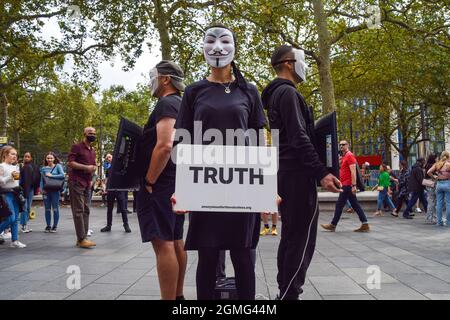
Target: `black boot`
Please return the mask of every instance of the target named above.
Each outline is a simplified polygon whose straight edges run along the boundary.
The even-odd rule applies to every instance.
[[[100,230],[102,231],[100,232],[110,232],[111,230],[111,226],[106,226]]]
[[[127,223],[123,225],[126,233],[131,233],[131,230],[128,224]]]

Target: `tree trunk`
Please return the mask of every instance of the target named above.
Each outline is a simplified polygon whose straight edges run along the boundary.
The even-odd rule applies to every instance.
[[[5,93],[2,93],[0,96],[1,117],[1,121],[0,136],[4,136],[3,137],[7,136],[8,113],[8,101]]]
[[[168,30],[168,26],[167,28],[168,22],[167,16],[162,6],[161,1],[158,0],[154,1],[155,5],[155,25],[159,35],[161,48],[162,60],[172,60],[171,47],[171,43],[170,36]]]
[[[324,10],[323,0],[314,0],[312,1],[314,12],[314,18],[317,30],[318,36],[319,56],[317,61],[320,80],[320,87],[323,104],[323,109],[325,113],[334,112],[336,108],[334,92],[334,87],[331,73],[330,50],[331,52],[330,36],[327,24],[327,16]]]

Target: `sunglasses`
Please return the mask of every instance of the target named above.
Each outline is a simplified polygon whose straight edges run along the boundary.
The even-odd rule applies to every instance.
[[[339,144],[339,146],[346,146],[348,144]]]

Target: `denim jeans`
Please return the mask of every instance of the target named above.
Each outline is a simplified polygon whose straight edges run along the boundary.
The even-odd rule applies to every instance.
[[[436,216],[436,188],[426,187],[427,195],[428,206],[427,215],[427,219],[431,220],[435,218]]]
[[[4,231],[5,229],[10,228],[11,228],[12,242],[17,241],[18,239],[18,229],[19,209],[19,205],[13,193],[9,193],[5,194],[7,204],[12,213],[11,215],[4,220],[3,221],[0,225],[0,233]]]
[[[408,216],[412,211],[412,209],[417,202],[418,198],[423,205],[426,211],[428,212],[428,202],[425,195],[424,190],[423,190],[419,192],[413,192],[411,193],[411,197],[408,203],[408,205],[403,214],[404,216]]]
[[[377,207],[378,211],[382,210],[384,200],[385,201],[391,209],[395,209],[395,206],[392,201],[389,195],[388,196],[388,192],[387,188],[385,188],[381,191],[379,191],[377,202]]]
[[[48,191],[44,196],[43,194],[43,198],[45,209],[45,218],[47,226],[50,227],[51,225],[51,210],[53,207],[54,218],[53,227],[57,227],[59,220],[59,208],[60,192],[58,191]]]
[[[26,197],[26,201],[24,210],[20,215],[20,224],[23,226],[27,225],[29,219],[31,208],[32,203],[34,194],[34,190],[32,189],[25,195]]]
[[[367,219],[363,210],[360,206],[357,199],[355,194],[353,194],[351,186],[343,186],[343,192],[339,194],[339,197],[336,203],[335,211],[333,219],[331,223],[332,225],[337,226],[338,223],[342,214],[342,211],[347,201],[348,200],[360,219],[361,223],[367,223]]]
[[[447,180],[443,181],[439,181],[438,180],[436,189],[437,207],[437,222],[438,224],[442,224],[442,214],[444,202],[444,197],[445,199],[447,226],[450,226],[450,180]]]

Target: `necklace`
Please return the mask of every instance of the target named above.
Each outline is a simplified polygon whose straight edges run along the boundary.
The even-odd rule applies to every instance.
[[[230,82],[226,85],[222,83],[220,83],[221,85],[225,87],[225,93],[229,94],[231,92],[230,85],[231,87],[231,82]]]

